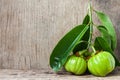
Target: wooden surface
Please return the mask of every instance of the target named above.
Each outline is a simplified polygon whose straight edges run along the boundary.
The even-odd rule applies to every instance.
[[[58,41],[62,36],[76,25],[80,24],[82,21],[87,11],[88,0],[0,0],[0,68],[3,69],[9,68],[10,69],[34,69],[49,68],[49,57],[51,52],[55,46]],[[120,44],[120,36],[119,38],[120,30],[120,10],[119,12],[120,6],[120,1],[118,0],[93,0],[92,4],[94,8],[103,11],[109,15],[112,20],[116,30],[118,38],[118,45],[116,50],[116,54],[117,56],[120,52],[120,48],[119,50]],[[120,58],[120,55],[117,57]]]
[[[0,80],[120,80],[120,73],[119,71],[117,72],[112,73],[105,77],[97,77],[90,74],[89,74],[78,76],[73,75],[68,73],[62,72],[57,73],[57,74],[51,71],[47,70],[42,70],[44,69],[40,70],[25,70],[27,71],[19,70],[13,70],[3,69],[1,70],[0,71]]]

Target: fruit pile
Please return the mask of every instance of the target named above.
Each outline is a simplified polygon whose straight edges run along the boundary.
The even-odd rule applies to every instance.
[[[84,74],[86,71],[87,70],[92,74],[96,76],[105,76],[112,72],[116,66],[120,66],[120,63],[114,54],[114,51],[117,45],[117,42],[116,33],[112,23],[110,19],[107,15],[92,8],[91,4],[90,4],[88,9],[88,13],[87,14],[83,20],[82,24],[76,26],[65,35],[58,43],[53,50],[50,56],[50,65],[53,70],[57,72],[57,71],[61,70],[63,66],[65,67],[66,71],[73,73],[77,75]],[[98,18],[101,23],[98,25],[97,25],[93,22],[92,17],[93,12],[95,12],[98,17]],[[93,42],[92,40],[93,32],[93,28],[96,27],[100,33],[100,36],[97,36]]]
[[[87,62],[84,57],[80,56],[73,55],[69,56],[69,57],[65,65],[65,67],[66,71],[71,72],[77,75],[79,75],[85,73],[85,72],[87,69],[88,67],[89,72],[93,74],[93,75],[100,76],[105,76],[109,73],[113,71],[115,67],[115,62],[114,58],[109,52],[105,51],[102,51],[100,52],[95,55],[91,56],[88,60]]]

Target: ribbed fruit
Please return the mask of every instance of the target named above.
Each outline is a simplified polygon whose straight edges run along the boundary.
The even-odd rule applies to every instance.
[[[71,55],[71,57],[70,55],[65,65],[65,67],[66,71],[71,72],[77,75],[83,74],[86,70],[87,68],[87,64],[85,60],[81,57],[79,57],[75,55]]]
[[[103,52],[100,52],[92,57],[88,60],[88,69],[93,75],[100,76],[105,76],[114,70],[115,66],[115,62],[114,58],[110,53],[106,51],[101,51]]]

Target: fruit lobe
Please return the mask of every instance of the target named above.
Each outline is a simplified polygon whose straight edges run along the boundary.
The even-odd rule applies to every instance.
[[[77,57],[76,55],[73,55],[69,56],[69,57],[65,65],[65,67],[66,71],[71,72],[77,75],[83,74],[86,70],[87,68],[87,64],[85,60],[81,57]]]
[[[114,58],[110,53],[106,51],[101,51],[103,52],[100,52],[92,57],[88,60],[88,69],[93,75],[100,76],[105,76],[109,73],[113,71],[115,67],[115,62]]]

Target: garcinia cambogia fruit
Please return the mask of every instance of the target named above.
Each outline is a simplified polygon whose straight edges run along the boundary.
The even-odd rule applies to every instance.
[[[100,76],[105,76],[114,70],[115,66],[115,62],[114,58],[109,52],[105,51],[102,51],[97,54],[91,57],[88,61],[88,68],[89,72],[93,74],[93,75]]]
[[[85,72],[87,68],[87,64],[85,60],[83,60],[85,59],[79,56],[77,56],[73,54],[74,55],[70,55],[68,58],[66,64],[65,62],[65,67],[66,71],[70,72],[77,75],[83,74]]]

